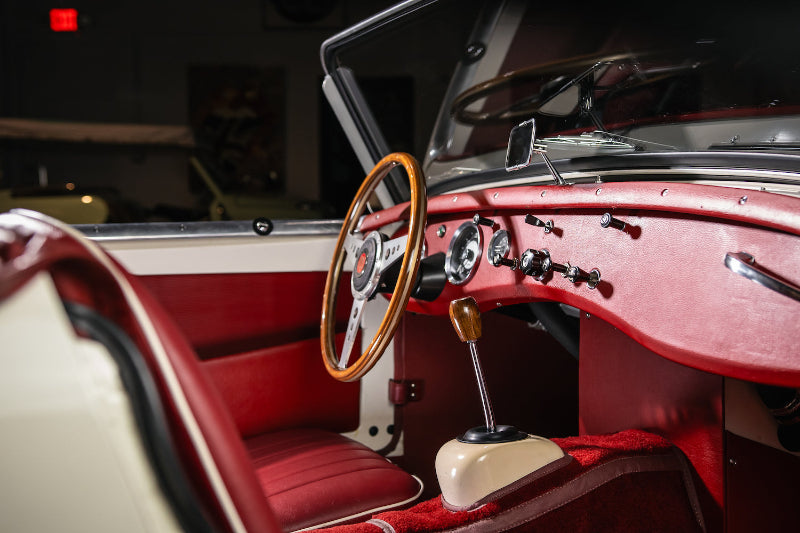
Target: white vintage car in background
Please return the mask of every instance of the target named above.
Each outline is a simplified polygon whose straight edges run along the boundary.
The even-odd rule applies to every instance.
[[[0,396],[0,531],[291,531],[320,528],[336,532],[497,531],[788,531],[799,527],[800,377],[800,68],[795,8],[742,11],[732,6],[663,6],[657,15],[620,5],[585,7],[542,3],[409,0],[360,23],[322,43],[323,90],[367,175],[344,220],[267,220],[70,226],[34,211],[16,210],[0,215]],[[396,80],[401,90],[363,91],[372,75]],[[395,142],[397,120],[413,128],[412,143]]]

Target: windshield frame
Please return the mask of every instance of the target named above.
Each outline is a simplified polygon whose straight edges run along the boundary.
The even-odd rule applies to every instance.
[[[767,152],[754,148],[745,150],[744,146],[738,149],[717,148],[701,152],[679,150],[668,152],[640,152],[586,156],[578,158],[553,158],[559,169],[571,183],[594,181],[660,180],[751,184],[755,188],[764,183],[793,189],[791,194],[800,195],[800,153],[795,154],[792,147],[783,152]],[[320,48],[320,56],[325,73],[324,90],[365,170],[369,171],[389,150],[385,138],[366,101],[360,93],[352,71],[338,64],[338,55],[391,25],[407,23],[411,17],[421,16],[430,11],[440,0],[407,0],[373,16],[327,39]],[[499,165],[471,168],[466,160],[463,170],[457,167],[448,172],[427,177],[428,190],[431,195],[478,188],[490,182],[495,186],[552,183],[552,178],[543,162],[510,173]],[[445,97],[440,103],[439,112],[427,146],[422,168],[427,175],[435,166],[437,150],[449,138],[455,123],[442,115],[449,112],[448,102],[473,82],[475,64],[462,59],[457,64]],[[470,42],[477,42],[497,29],[498,20],[509,2],[501,1],[482,13],[474,28]],[[388,180],[388,201],[381,200],[387,208],[404,200],[401,182]]]
[[[334,35],[323,42],[320,48],[320,58],[324,73],[323,92],[337,117],[365,173],[369,172],[382,158],[390,153],[386,140],[350,69],[338,64],[338,55],[360,41],[383,30],[388,25],[392,25],[403,19],[423,13],[426,9],[435,4],[438,0],[406,0],[356,24]],[[375,193],[381,204],[386,207],[408,200],[407,187],[397,172],[392,171],[377,188]]]

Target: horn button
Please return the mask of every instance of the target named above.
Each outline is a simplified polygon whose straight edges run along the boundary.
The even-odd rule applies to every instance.
[[[355,255],[356,260],[351,279],[351,285],[354,292],[366,297],[372,296],[377,288],[381,270],[380,266],[382,253],[382,246],[383,240],[381,236],[377,231],[372,231],[366,238],[364,242]]]

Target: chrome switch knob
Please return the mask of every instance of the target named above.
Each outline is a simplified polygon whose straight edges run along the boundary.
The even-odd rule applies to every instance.
[[[531,276],[538,280],[542,280],[553,268],[553,264],[548,251],[544,249],[540,250],[529,249],[524,252],[520,258],[520,263],[519,267],[525,275]]]

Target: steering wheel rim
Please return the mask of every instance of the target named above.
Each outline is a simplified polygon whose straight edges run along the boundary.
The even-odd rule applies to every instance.
[[[421,258],[427,210],[427,202],[424,178],[418,162],[411,155],[403,153],[392,153],[383,158],[366,177],[350,206],[338,238],[326,281],[323,299],[321,322],[321,346],[324,365],[330,375],[340,381],[355,381],[364,376],[379,359],[392,339],[413,290]],[[364,243],[371,238],[377,243],[380,239],[369,236],[361,242],[354,234],[369,198],[383,178],[397,165],[402,165],[409,177],[410,189],[410,204],[407,235],[394,240],[396,246],[388,246],[386,251],[375,255],[375,264],[363,265],[359,255],[359,262],[362,272],[368,269],[384,269],[402,256],[402,261],[395,288],[389,301],[388,308],[375,335],[369,345],[356,361],[349,365],[348,337],[354,338],[359,325],[363,304],[377,292],[377,286],[371,286],[371,292],[357,291],[352,281],[350,286],[355,300],[348,319],[348,329],[342,357],[337,357],[335,343],[335,313],[338,287],[347,253],[357,253],[364,249]],[[400,256],[399,250],[393,252],[402,241],[406,241]]]
[[[551,95],[542,100],[529,97],[527,102],[516,101],[499,110],[485,111],[472,111],[467,108],[473,103],[516,83],[533,80],[543,76],[552,75],[554,81],[566,72],[573,72],[590,69],[594,66],[606,66],[627,62],[635,63],[639,60],[646,60],[665,53],[665,51],[640,51],[601,55],[594,54],[579,56],[523,68],[508,72],[472,86],[455,97],[450,107],[450,113],[454,120],[463,124],[475,125],[506,122],[529,118],[533,114],[539,113],[541,108],[551,100]],[[661,75],[647,79],[641,78],[624,86],[629,88],[661,80],[668,76]],[[613,89],[606,86],[605,90]],[[547,85],[547,80],[541,84]]]

